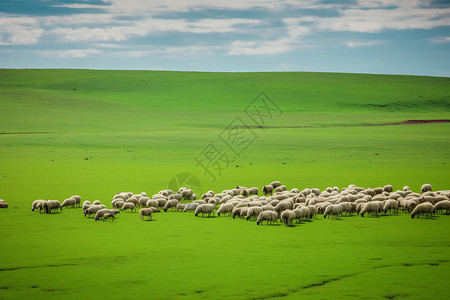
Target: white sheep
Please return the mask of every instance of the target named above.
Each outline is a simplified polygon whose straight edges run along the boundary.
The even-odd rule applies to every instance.
[[[113,208],[117,209],[121,209],[125,202],[122,200],[117,200],[116,202],[115,200],[112,206]]]
[[[420,215],[418,216],[425,214],[427,219],[429,216],[430,218],[433,216],[434,212],[434,208],[432,204],[428,202],[424,202],[417,205],[414,209],[411,214],[411,218],[413,218],[417,215]]]
[[[84,216],[88,215],[89,219],[91,214],[96,214],[98,210],[104,209],[107,207],[103,205],[93,205],[91,206],[84,211]]]
[[[290,210],[285,210],[281,213],[280,218],[281,220],[285,226],[289,226],[296,217],[296,213],[294,211]]]
[[[314,205],[310,205],[306,207],[309,209],[310,213],[310,218],[316,217],[314,218],[316,218],[317,213],[318,215],[318,208]]]
[[[232,213],[234,207],[232,203],[225,203],[220,206],[217,211],[217,215],[220,216],[220,214],[224,214],[224,215],[228,214],[228,215]]]
[[[43,210],[43,202],[44,204],[46,200],[40,200],[42,199],[33,201],[31,210],[33,211],[37,209],[39,209],[40,212],[42,208]]]
[[[247,212],[247,215],[246,220],[248,221],[254,218],[255,220],[258,216],[263,210],[260,206],[252,206],[251,208],[250,206]]]
[[[0,199],[0,208],[8,208],[8,204],[7,201],[6,203],[4,199]]]
[[[129,210],[137,212],[136,211],[136,207],[134,203],[130,202],[125,202],[122,207],[122,211],[128,210],[129,208]]]
[[[383,191],[390,193],[392,193],[393,189],[393,186],[391,185],[386,185],[383,187]]]
[[[382,212],[383,208],[383,203],[380,201],[373,201],[366,203],[363,207],[360,214],[362,218],[366,213],[371,214],[375,214],[377,218],[378,217],[380,212]]]
[[[110,218],[111,218],[113,222],[115,220],[115,218],[114,214],[109,213],[105,213],[103,217],[103,221],[105,221]]]
[[[257,187],[251,187],[253,188],[249,188],[248,191],[250,195],[258,195],[259,193],[259,191]]]
[[[94,220],[97,221],[104,218],[104,215],[107,213],[111,214],[115,216],[117,214],[121,212],[117,209],[99,209],[95,214]]]
[[[184,211],[184,209],[186,205],[187,204],[183,204],[179,203],[180,204],[177,204],[176,209],[177,213],[179,211]]]
[[[81,199],[82,198],[78,195],[74,195],[68,198],[72,198],[75,199],[76,203],[76,206],[80,207]]]
[[[149,208],[144,208],[140,209],[139,216],[140,214],[140,219],[144,220],[145,217],[148,217],[148,220],[152,220],[153,209],[151,207]]]
[[[266,221],[266,224],[277,222],[278,218],[278,213],[274,211],[263,211],[258,215],[257,220],[257,225],[262,224],[263,221]]]
[[[240,217],[241,212],[242,208],[243,207],[234,207],[232,211],[232,216],[234,220],[236,216]]]
[[[185,207],[183,211],[183,212],[190,211],[195,211],[196,209],[200,204],[196,203],[194,203],[190,202],[192,203],[186,203]]]
[[[196,218],[201,212],[203,218],[204,213],[208,215],[208,218],[211,214],[211,212],[214,216],[214,205],[210,204],[201,204],[196,208],[195,213]]]
[[[144,197],[140,197],[138,201],[138,205],[142,207],[144,207],[148,204],[147,203],[150,199],[149,197],[143,196]]]
[[[431,184],[423,184],[421,188],[421,192],[422,194],[428,191],[432,191],[432,187]]]
[[[61,203],[57,200],[48,200],[43,203],[43,207],[45,208],[45,212],[47,213],[51,213],[54,210],[56,210],[57,213],[59,208],[62,211]]]
[[[281,182],[279,181],[274,181],[269,184],[274,188],[274,189],[280,186],[281,186]]]
[[[315,194],[317,196],[321,195],[320,194],[320,190],[317,188],[313,188],[309,191],[311,191],[311,193]]]
[[[274,189],[272,185],[264,185],[262,188],[263,195],[268,195],[268,194],[272,195],[273,193],[273,189]]]
[[[147,201],[146,206],[149,207],[158,207],[158,200],[154,199],[151,199]]]
[[[444,210],[446,211],[446,214],[449,214],[450,210],[450,200],[444,200],[437,202],[434,206],[434,213],[441,212]]]
[[[98,200],[94,200],[96,201],[93,201],[92,205],[101,205],[102,203]]]
[[[398,206],[399,202],[396,200],[390,199],[385,201],[383,208],[383,213],[386,214],[388,210],[390,213],[392,209],[396,215],[398,211]]]
[[[246,217],[249,209],[249,207],[242,207],[240,211],[240,218],[242,218]]]
[[[61,205],[61,207],[64,207],[69,206],[73,208],[75,207],[77,203],[76,204],[76,200],[72,197],[70,198],[65,199]]]
[[[173,212],[174,207],[175,209],[179,203],[180,202],[176,199],[173,199],[169,200],[165,203],[164,208],[164,212],[168,212],[166,211],[170,208]]]
[[[310,219],[310,213],[309,208],[301,206],[303,207],[298,207],[298,208],[293,210],[293,211],[296,215],[296,220],[301,223],[302,219]]]
[[[333,216],[338,220],[342,212],[342,206],[339,204],[332,204],[327,206],[324,212],[324,218],[328,217]]]
[[[179,201],[183,200],[182,199],[182,195],[180,194],[170,194],[168,198],[169,200],[171,199],[175,199]]]
[[[293,208],[293,204],[289,202],[285,202],[281,201],[275,207],[275,211],[281,215],[281,213],[285,210],[289,210]]]

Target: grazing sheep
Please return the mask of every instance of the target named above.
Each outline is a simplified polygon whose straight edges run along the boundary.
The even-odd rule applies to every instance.
[[[444,213],[449,214],[450,212],[450,200],[443,200],[438,202],[434,205],[434,213],[441,212],[441,214],[443,210],[447,211]]]
[[[136,207],[134,203],[130,202],[125,202],[122,207],[122,211],[129,210],[136,212]]]
[[[309,209],[310,213],[310,218],[312,219],[313,217],[317,218],[315,217],[318,213],[318,208],[314,205],[310,205],[306,207]]]
[[[155,200],[159,201],[158,202],[158,203],[157,207],[160,208],[164,208],[164,207],[166,204],[168,200],[164,198],[159,198]]]
[[[332,204],[327,206],[324,212],[324,218],[328,217],[333,216],[338,220],[342,212],[342,206],[339,204]]]
[[[168,200],[175,199],[179,201],[183,200],[182,199],[182,195],[180,194],[170,194],[168,198],[170,199]]]
[[[165,203],[164,208],[164,212],[168,212],[166,211],[170,208],[172,212],[174,208],[176,208],[179,203],[179,201],[175,199],[171,199],[173,200],[169,200]]]
[[[81,199],[82,198],[78,195],[74,195],[69,198],[71,198],[75,199],[76,204],[75,205],[79,207],[80,207]]]
[[[178,192],[182,197],[182,199],[187,200],[192,200],[194,195],[192,190],[190,188],[182,187],[181,187]]]
[[[272,185],[264,185],[262,188],[263,195],[268,195],[268,194],[272,195],[273,191],[273,189],[274,189]]]
[[[279,203],[275,206],[275,211],[277,211],[277,213],[281,215],[281,213],[285,210],[289,210],[293,208],[293,204],[289,202],[283,202],[283,201]]]
[[[352,215],[352,212],[354,212],[353,205],[352,207],[352,202],[340,202],[339,204],[341,205],[342,209],[342,213],[346,212],[347,214]],[[356,206],[355,207],[356,209]]]
[[[108,213],[109,214],[115,215],[121,212],[117,209],[99,209],[95,214],[94,220],[96,221],[104,218],[104,215]]]
[[[149,197],[143,196],[144,197],[140,197],[138,201],[138,205],[141,207],[145,207],[147,204],[147,203],[150,199]]]
[[[84,211],[84,218],[87,214],[89,219],[90,217],[91,214],[96,214],[99,210],[104,209],[107,207],[103,205],[92,205]]]
[[[117,209],[121,209],[125,202],[122,200],[118,200],[114,202],[112,206],[113,208]]]
[[[386,185],[383,187],[383,191],[390,193],[392,193],[393,189],[393,186],[391,185]]]
[[[320,194],[320,190],[317,188],[312,188],[311,191],[311,193],[315,194],[317,196],[321,195]]]
[[[249,207],[242,207],[240,211],[240,218],[242,218],[246,217],[249,209]]]
[[[180,204],[177,204],[176,209],[177,213],[179,211],[184,211],[184,209],[186,205],[187,204],[183,204],[179,203]]]
[[[7,203],[2,199],[0,199],[0,208],[8,208],[8,203]]]
[[[413,218],[417,215],[419,215],[420,218],[420,215],[425,214],[427,219],[429,216],[431,219],[434,213],[434,208],[432,204],[428,202],[424,202],[417,205],[414,209],[411,214],[411,218]]]
[[[144,220],[145,216],[146,218],[147,216],[148,220],[152,220],[153,209],[151,208],[144,208],[140,209],[140,214],[139,212],[140,218],[140,219]]]
[[[416,201],[409,199],[404,199],[400,201],[400,204],[403,209],[403,211],[408,211],[408,213],[411,213],[417,205],[418,203]]]
[[[248,211],[247,212],[247,216],[246,220],[248,221],[254,218],[255,220],[258,216],[263,210],[261,207],[257,206],[252,206],[254,207],[249,207]]]
[[[59,208],[62,211],[61,203],[57,200],[48,200],[44,202],[43,206],[45,210],[46,213],[50,213],[54,210],[56,210],[57,213]]]
[[[362,218],[366,213],[371,214],[375,214],[377,218],[378,217],[383,208],[383,203],[379,201],[373,201],[366,203],[363,207],[360,214]]]
[[[196,203],[186,203],[185,207],[183,211],[183,212],[190,211],[195,211],[196,209],[200,204]]]
[[[203,218],[204,213],[205,214],[207,214],[209,218],[209,216],[212,214],[210,213],[214,214],[214,205],[210,204],[202,204],[198,206],[195,211],[195,216],[197,217],[199,213],[201,213]]]
[[[281,186],[281,182],[279,181],[274,181],[269,184],[274,188],[274,189],[280,186]]]
[[[115,218],[114,214],[109,213],[105,213],[103,217],[103,221],[105,221],[110,218],[111,218],[113,222],[115,220]]]
[[[281,185],[281,186],[276,187],[274,190],[275,193],[279,192],[283,192],[287,190],[287,187],[285,185]]]
[[[37,209],[41,210],[43,207],[42,208],[43,203],[47,200],[37,200],[33,201],[31,210],[33,211]]]
[[[310,217],[310,212],[308,208],[306,207],[298,207],[298,208],[293,210],[293,211],[296,215],[296,220],[301,223],[302,219],[309,219]]]
[[[282,222],[285,226],[289,226],[296,217],[296,213],[294,211],[290,210],[285,210],[281,213],[280,218]]]
[[[264,221],[266,221],[266,224],[277,222],[278,218],[278,213],[274,211],[263,211],[258,215],[257,220],[257,225],[261,224]]]
[[[253,188],[249,188],[248,191],[250,195],[258,195],[259,193],[259,191],[257,187],[251,187]]]
[[[64,207],[69,206],[73,208],[74,208],[76,204],[76,200],[75,199],[71,197],[72,198],[65,199],[61,205],[61,207]]]
[[[399,202],[396,200],[388,199],[390,200],[386,200],[385,204],[384,202],[383,213],[386,214],[388,210],[390,213],[392,209],[396,215],[398,211],[398,206]]]
[[[151,199],[147,201],[146,206],[149,207],[158,207],[158,202],[159,204],[158,200],[155,199]]]
[[[220,216],[220,214],[231,214],[234,208],[234,206],[230,203],[225,203],[220,206],[217,211],[217,215]]]
[[[126,200],[125,199],[125,203],[132,203],[136,206],[138,206],[138,201],[137,197],[133,196],[131,197]]]
[[[432,191],[432,187],[431,184],[423,184],[421,188],[421,192],[422,194],[428,191]]]
[[[122,192],[124,193],[118,193],[115,195],[114,195],[113,199],[117,199],[119,198],[123,200],[124,201],[128,199],[128,198],[132,196],[133,195],[129,195],[133,193],[128,193]]]
[[[102,204],[99,200],[95,200],[92,204],[93,205],[101,205]]]
[[[239,216],[239,218],[241,213],[242,207],[235,207],[234,209],[233,207],[232,214],[233,219],[235,219],[236,216]]]

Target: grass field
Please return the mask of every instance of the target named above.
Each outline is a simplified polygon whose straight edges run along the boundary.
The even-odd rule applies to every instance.
[[[81,209],[67,209],[56,215],[42,215],[29,211],[34,199],[63,199],[78,193],[85,200],[99,200],[108,205],[114,194],[123,191],[155,193],[166,188],[173,177],[181,173],[191,173],[199,179],[194,190],[199,194],[210,189],[218,191],[239,185],[260,186],[277,179],[291,188],[359,185],[367,188],[392,184],[397,190],[408,184],[416,192],[424,182],[431,183],[434,189],[449,189],[450,123],[375,126],[409,120],[450,120],[450,78],[313,73],[221,73],[69,70],[0,70],[0,197],[9,202],[9,208],[0,210],[0,299],[42,298],[49,299],[70,299],[108,297],[114,299],[147,298],[157,299],[222,298],[239,299],[314,298],[421,299],[448,299],[450,289],[446,283],[450,279],[449,216],[438,216],[433,219],[410,219],[408,215],[388,216],[377,218],[345,217],[341,220],[319,219],[292,227],[276,226],[258,226],[253,222],[229,218],[195,218],[192,214],[171,212],[156,214],[153,222],[141,222],[136,213],[121,213],[115,222],[97,222],[83,218]],[[227,158],[221,161],[220,172],[212,166],[207,174],[195,159],[211,151],[212,144]],[[272,116],[259,106],[264,115],[252,118],[244,112],[254,108],[261,91],[272,99]],[[229,130],[236,120],[245,122],[237,139],[230,148]]]

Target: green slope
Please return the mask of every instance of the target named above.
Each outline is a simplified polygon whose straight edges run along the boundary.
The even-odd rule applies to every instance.
[[[427,181],[436,189],[449,189],[450,123],[372,126],[409,120],[450,119],[450,78],[314,73],[227,73],[65,70],[0,70],[0,197],[10,203],[10,209],[0,211],[0,235],[2,242],[2,259],[0,263],[0,298],[19,299],[29,296],[40,298],[97,298],[108,291],[113,299],[137,298],[150,293],[159,299],[202,298],[264,299],[282,297],[326,298],[337,293],[344,298],[422,298],[429,293],[428,286],[448,277],[448,216],[440,216],[433,220],[412,220],[406,215],[375,218],[346,217],[342,221],[318,220],[291,228],[280,226],[257,227],[254,222],[224,218],[196,219],[192,214],[170,213],[154,215],[155,222],[139,222],[136,213],[122,214],[113,224],[83,219],[80,209],[69,209],[57,215],[42,215],[28,211],[34,199],[63,199],[74,194],[80,194],[83,200],[99,199],[108,205],[113,195],[121,191],[146,192],[150,195],[166,188],[172,177],[185,171],[197,176],[201,186],[195,190],[199,194],[210,189],[218,191],[238,185],[259,186],[278,179],[291,188],[345,186],[353,183],[367,188],[392,184],[396,190],[408,185],[416,191]],[[281,111],[271,110],[272,116],[260,106],[266,128],[257,128],[261,119],[249,117],[244,111],[261,92],[265,92]],[[218,147],[223,159],[209,169],[214,178],[203,171],[195,159],[212,152],[208,145]],[[231,142],[227,128],[237,117],[251,128],[240,127],[240,139],[232,145],[234,153],[224,141]],[[444,285],[435,285],[432,298],[445,298],[449,291]],[[379,287],[366,283],[372,281],[380,282]],[[400,280],[408,276],[408,284]]]

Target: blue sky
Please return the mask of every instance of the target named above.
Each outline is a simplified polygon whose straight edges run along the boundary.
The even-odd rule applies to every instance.
[[[323,0],[236,0],[220,1],[194,0],[188,1],[170,0],[0,0],[0,68],[72,68],[216,71],[311,71],[450,76],[450,5],[448,0],[350,0],[345,1]]]

